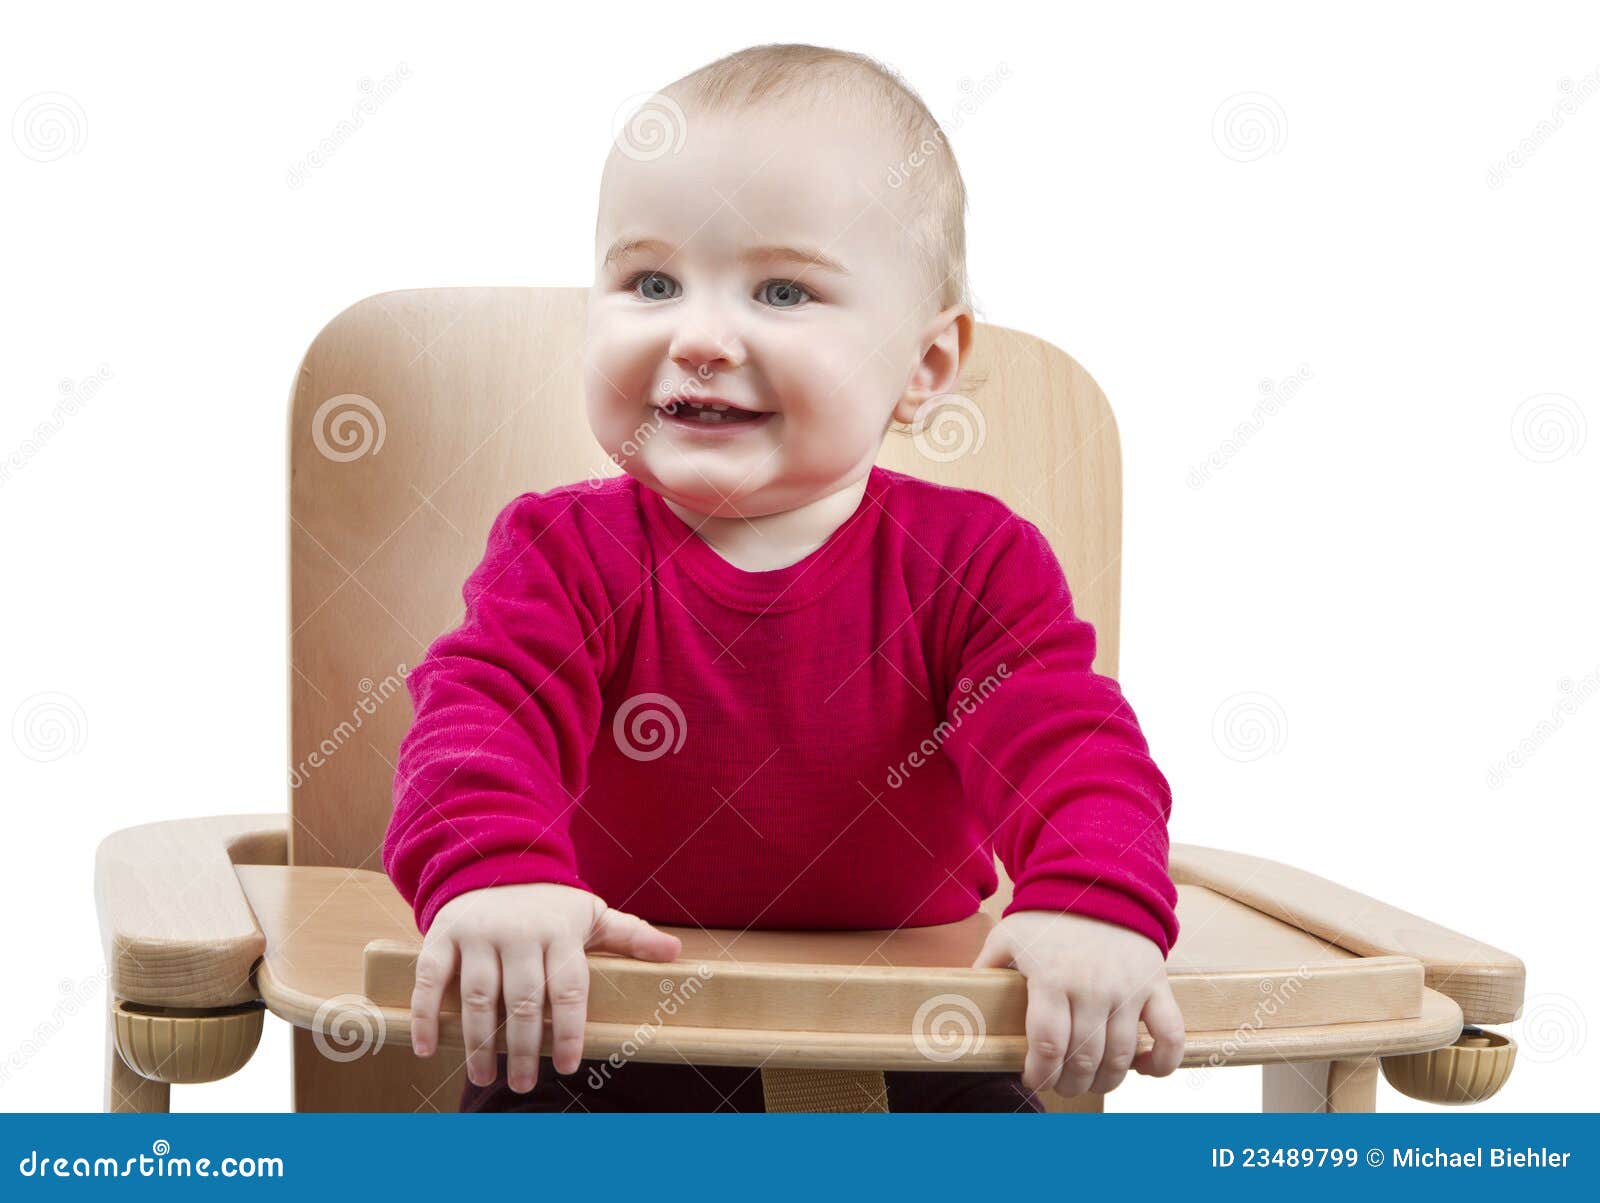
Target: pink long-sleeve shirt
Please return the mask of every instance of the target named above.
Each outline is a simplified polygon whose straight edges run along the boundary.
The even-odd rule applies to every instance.
[[[787,568],[749,573],[723,559],[652,491],[627,475],[517,496],[495,518],[483,560],[464,583],[465,620],[435,640],[407,679],[416,717],[400,748],[383,864],[425,933],[445,902],[475,888],[541,881],[574,885],[655,923],[739,928],[880,929],[948,923],[971,915],[997,887],[995,852],[1015,885],[1006,914],[1025,909],[1072,911],[1142,932],[1167,954],[1177,936],[1176,891],[1167,871],[1170,790],[1116,681],[1091,671],[1096,633],[1076,615],[1060,565],[1041,531],[992,496],[873,467],[859,509],[814,552]]]

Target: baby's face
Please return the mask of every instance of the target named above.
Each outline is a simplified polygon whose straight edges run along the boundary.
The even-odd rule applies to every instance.
[[[929,331],[940,326],[939,298],[915,262],[908,236],[907,189],[888,187],[889,166],[903,156],[887,136],[845,113],[805,115],[764,107],[729,116],[688,111],[680,150],[647,160],[614,150],[603,177],[598,217],[596,278],[589,299],[584,374],[589,420],[601,447],[642,483],[687,508],[710,515],[754,517],[796,508],[865,475],[875,460],[891,416],[907,421],[926,394],[907,390],[927,375],[922,363]],[[724,402],[755,414],[751,419],[709,423],[663,409],[675,397]]]

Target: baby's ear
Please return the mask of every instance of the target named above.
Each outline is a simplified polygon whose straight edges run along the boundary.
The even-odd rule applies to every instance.
[[[974,318],[970,308],[964,304],[946,307],[924,327],[920,345],[924,348],[922,357],[913,371],[905,391],[893,411],[893,420],[910,424],[919,407],[931,397],[955,391],[971,347]]]

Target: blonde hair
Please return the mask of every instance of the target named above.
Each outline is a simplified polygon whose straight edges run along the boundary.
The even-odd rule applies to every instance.
[[[824,102],[840,98],[864,104],[905,150],[901,163],[885,164],[885,182],[892,188],[906,187],[911,195],[909,231],[932,296],[937,296],[938,308],[970,303],[966,266],[965,216],[967,200],[963,179],[945,134],[920,97],[893,69],[866,55],[807,44],[763,44],[736,51],[699,68],[662,89],[662,94],[709,113],[732,112],[763,102]]]

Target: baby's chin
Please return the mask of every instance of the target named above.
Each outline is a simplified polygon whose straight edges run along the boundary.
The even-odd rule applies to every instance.
[[[690,482],[673,479],[664,480],[653,475],[640,477],[641,484],[684,508],[709,517],[754,518],[762,513],[758,499],[750,496],[748,490],[715,492],[705,486],[705,481]]]
[[[636,461],[625,466],[625,470],[646,487],[683,508],[708,517],[755,518],[787,508],[773,494],[771,486],[741,480],[737,475],[724,482],[713,475],[709,481],[692,469],[680,466],[678,470],[662,469],[659,473]]]

